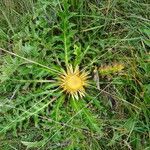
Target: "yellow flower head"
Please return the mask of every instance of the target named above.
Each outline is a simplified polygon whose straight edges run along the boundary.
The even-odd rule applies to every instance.
[[[63,72],[59,79],[59,84],[60,86],[63,90],[64,91],[74,98],[78,99],[78,96],[82,97],[85,96],[85,88],[88,84],[87,81],[88,77],[88,73],[84,72],[81,72],[80,73],[78,65],[74,70],[72,66],[69,66],[66,71],[63,71]]]

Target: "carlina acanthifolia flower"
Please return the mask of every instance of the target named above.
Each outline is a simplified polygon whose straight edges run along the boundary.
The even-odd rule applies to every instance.
[[[58,80],[59,80],[59,84],[63,91],[66,92],[66,93],[74,98],[78,99],[80,95],[81,99],[84,95],[85,97],[85,87],[89,86],[88,85],[88,81],[86,80],[90,77],[88,77],[88,73],[84,71],[80,71],[78,66],[77,66],[73,69],[72,65],[68,66],[70,67],[67,67],[66,71],[63,70],[63,72],[60,76]]]

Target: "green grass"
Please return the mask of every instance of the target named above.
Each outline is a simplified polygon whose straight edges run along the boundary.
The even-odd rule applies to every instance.
[[[0,85],[0,150],[11,150],[38,149],[42,150],[57,149],[74,150],[78,149],[105,150],[149,150],[150,148],[150,49],[150,4],[148,0],[110,0],[106,1],[95,0],[91,1],[67,0],[63,1],[59,0],[18,1],[14,0],[2,0],[0,3]],[[61,68],[65,69],[70,63],[74,66],[79,65],[80,69],[86,69],[90,74],[90,79],[91,84],[86,90],[86,96],[78,100],[70,98],[58,87],[56,80],[59,77]],[[112,66],[115,64],[121,64],[125,67],[120,71],[111,71],[103,75],[99,69],[104,66]]]

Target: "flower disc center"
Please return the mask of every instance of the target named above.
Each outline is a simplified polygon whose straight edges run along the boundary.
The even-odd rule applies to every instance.
[[[67,83],[68,88],[72,89],[73,90],[77,90],[81,88],[82,86],[82,81],[80,77],[79,79],[79,77],[74,75],[74,76],[69,77],[69,80],[68,78],[66,85]]]

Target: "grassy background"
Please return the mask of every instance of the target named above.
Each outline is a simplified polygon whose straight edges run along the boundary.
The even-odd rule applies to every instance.
[[[95,0],[91,1],[77,0],[57,0],[39,0],[35,1],[31,0],[1,0],[0,3],[0,107],[0,149],[4,150],[43,149],[90,149],[95,150],[100,149],[105,150],[109,149],[116,150],[150,150],[150,145],[150,80],[150,4],[148,0]],[[91,86],[86,89],[87,94],[85,98],[74,100],[67,97],[65,93],[61,93],[56,81],[61,68],[65,68],[67,64],[79,65],[81,69],[86,68],[90,73]],[[112,66],[115,64],[123,64],[124,70],[105,75],[101,75],[99,67]]]

